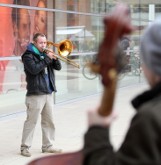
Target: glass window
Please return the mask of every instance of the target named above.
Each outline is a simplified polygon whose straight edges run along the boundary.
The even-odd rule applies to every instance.
[[[155,11],[156,13],[160,13],[161,15],[161,4],[156,4],[155,7]]]
[[[147,4],[136,4],[134,5],[133,6],[133,12],[136,13],[141,12],[145,13],[149,12],[149,5]]]
[[[26,5],[22,8],[0,7],[0,13],[1,17],[0,21],[1,25],[0,36],[0,93],[3,98],[7,98],[6,102],[10,102],[14,103],[13,98],[20,95],[20,99],[17,100],[16,104],[24,105],[24,98],[26,91],[26,87],[25,76],[21,59],[21,55],[25,50],[28,43],[32,41],[33,34],[37,32],[41,32],[47,35],[48,40],[59,45],[62,41],[67,39],[71,41],[73,45],[73,49],[68,59],[76,64],[79,64],[80,69],[67,62],[61,61],[63,67],[61,71],[56,71],[56,84],[58,92],[54,95],[55,103],[58,103],[78,98],[97,93],[102,91],[102,87],[99,75],[93,74],[87,66],[87,64],[93,60],[97,54],[98,49],[104,35],[103,14],[108,13],[114,8],[115,1],[107,0],[88,0],[90,1],[82,0],[53,0],[55,1],[47,0],[17,0],[12,3],[19,5]],[[136,83],[142,81],[142,74],[138,72],[139,68],[134,61],[129,58],[134,55],[139,56],[139,47],[140,37],[144,28],[149,22],[149,4],[144,4],[138,5],[138,0],[134,5],[129,3],[130,9],[131,10],[132,24],[138,28],[131,36],[128,36],[130,45],[128,50],[127,59],[129,62],[128,68],[121,78],[119,80],[119,87],[126,86],[132,83]],[[156,5],[156,13],[160,13],[160,5]],[[40,7],[40,10],[31,10],[31,6]],[[58,53],[58,47],[52,47],[54,52]],[[9,0],[3,0],[3,2],[9,3]],[[131,73],[134,70],[137,74]],[[10,107],[12,110],[13,106]]]

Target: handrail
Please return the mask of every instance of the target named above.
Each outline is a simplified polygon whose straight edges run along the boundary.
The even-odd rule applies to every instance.
[[[7,57],[2,56],[4,57],[0,57],[0,61],[13,60],[21,60],[21,56],[5,56]],[[73,56],[81,56],[90,55],[94,55],[98,52],[84,52],[82,53],[72,53],[71,52],[70,57]]]
[[[103,14],[99,13],[98,14],[92,13],[79,12],[66,10],[54,9],[47,8],[43,8],[31,6],[20,5],[10,4],[0,3],[0,6],[4,7],[19,8],[33,10],[40,10],[50,12],[60,12],[65,13],[76,14],[80,15],[95,16],[102,17],[106,15],[107,14]]]

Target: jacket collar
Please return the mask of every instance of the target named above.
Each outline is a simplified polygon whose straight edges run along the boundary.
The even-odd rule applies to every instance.
[[[138,109],[142,104],[147,102],[147,101],[151,100],[161,94],[161,82],[157,84],[155,84],[157,85],[152,88],[146,91],[139,95],[131,101],[132,104],[134,108]]]
[[[43,58],[47,55],[43,52],[40,52],[35,46],[33,43],[30,43],[27,47],[27,51],[28,51],[38,56],[39,56],[40,59],[45,59]]]

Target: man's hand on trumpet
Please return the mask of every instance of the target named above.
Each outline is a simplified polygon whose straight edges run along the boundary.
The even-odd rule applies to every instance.
[[[50,50],[45,51],[47,56],[51,59],[53,59],[57,60],[57,56],[53,50],[49,49]]]

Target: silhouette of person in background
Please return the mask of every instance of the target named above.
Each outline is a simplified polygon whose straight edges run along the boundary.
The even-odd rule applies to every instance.
[[[120,44],[121,48],[125,51],[130,47],[130,40],[127,36],[123,36],[121,39],[121,43]]]

